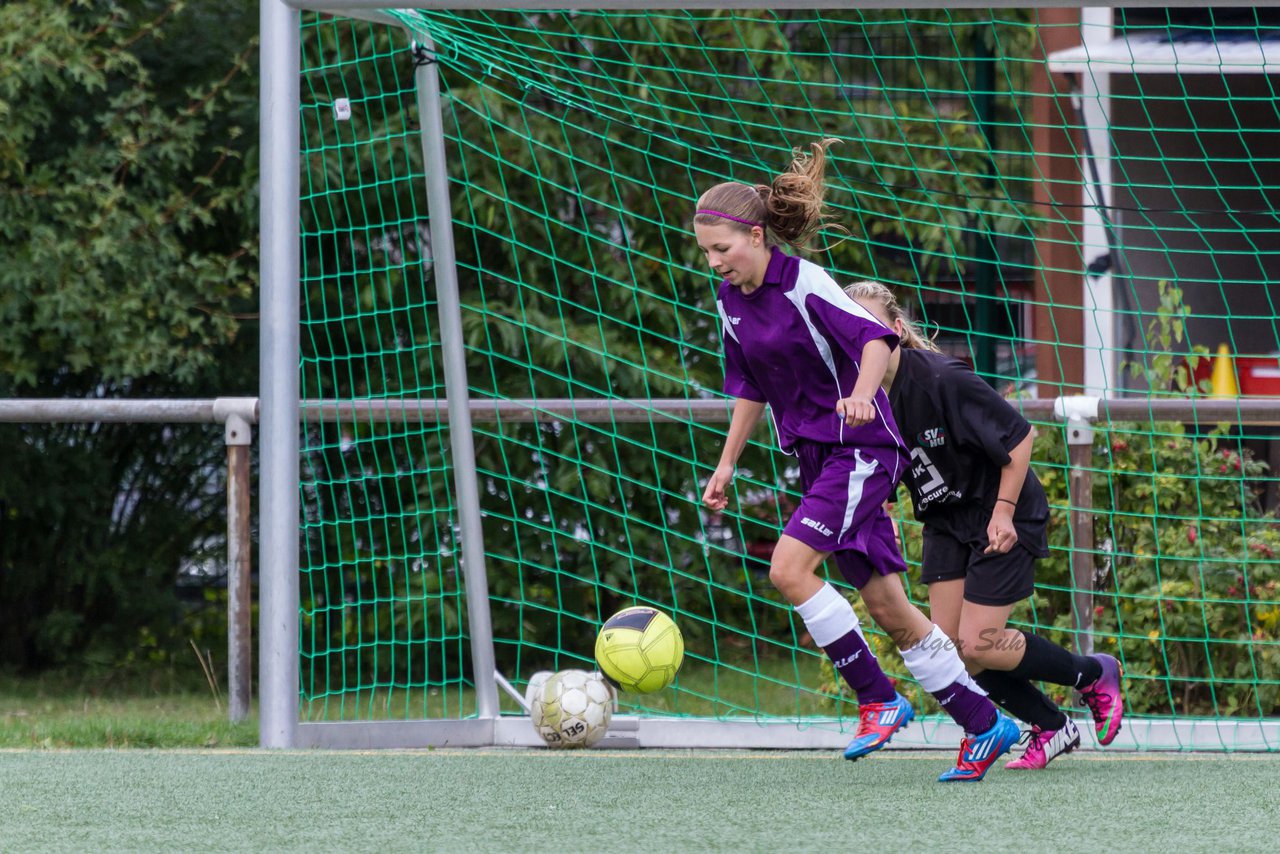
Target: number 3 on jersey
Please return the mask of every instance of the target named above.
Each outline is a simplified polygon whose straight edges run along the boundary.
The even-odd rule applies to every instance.
[[[914,464],[919,468],[913,468],[912,475],[918,479],[922,476],[927,476],[927,482],[921,483],[917,488],[920,495],[928,495],[936,488],[944,485],[944,480],[924,449],[920,447],[914,447],[911,451],[911,457]]]

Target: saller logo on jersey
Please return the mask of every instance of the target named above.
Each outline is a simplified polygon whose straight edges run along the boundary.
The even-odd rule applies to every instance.
[[[802,524],[814,529],[825,536],[832,536],[834,532],[829,528],[818,521],[808,517],[804,517],[800,520]]]
[[[945,444],[946,438],[944,429],[940,427],[928,429],[920,433],[917,438],[921,446],[935,448]]]

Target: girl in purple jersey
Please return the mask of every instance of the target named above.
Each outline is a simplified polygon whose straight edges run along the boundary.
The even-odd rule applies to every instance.
[[[824,222],[824,177],[826,149],[835,140],[825,140],[801,154],[768,187],[725,182],[708,189],[697,202],[693,225],[699,248],[722,281],[716,298],[724,330],[725,393],[737,399],[720,460],[704,491],[703,504],[714,510],[724,510],[737,459],[768,404],[782,450],[797,457],[804,496],[775,546],[769,576],[860,700],[859,727],[844,756],[853,760],[880,748],[915,716],[911,704],[894,689],[869,648],[849,600],[817,574],[819,566],[832,554],[841,573],[861,594],[871,616],[894,639],[910,671],[967,733],[956,767],[941,776],[941,780],[978,780],[1018,738],[1017,724],[1000,713],[968,674],[951,641],[907,599],[899,574],[906,570],[884,506],[909,461],[880,382],[899,337],[841,291],[824,269],[781,251],[779,243],[802,250]]]
[[[924,549],[920,576],[928,586],[931,617],[958,643],[961,655],[977,681],[1002,708],[1031,725],[1024,754],[1006,766],[1015,769],[1039,769],[1080,744],[1080,735],[1073,721],[1033,684],[1032,679],[1077,688],[1092,714],[1098,743],[1108,745],[1120,731],[1123,711],[1119,662],[1110,655],[1079,656],[1039,636],[1006,627],[1013,605],[1032,594],[1036,559],[1047,556],[1048,505],[1041,484],[1029,467],[1032,439],[1030,425],[1012,406],[962,363],[944,356],[906,317],[892,292],[883,284],[862,281],[845,290],[899,335],[901,346],[891,356],[881,382],[912,455],[913,467],[906,478],[916,516],[923,524]]]

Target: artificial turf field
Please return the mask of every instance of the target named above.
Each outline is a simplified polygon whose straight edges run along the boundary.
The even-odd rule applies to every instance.
[[[933,780],[955,757],[949,753],[889,750],[854,764],[822,752],[726,751],[552,751],[488,749],[375,752],[177,751],[124,750],[0,751],[0,852],[184,851],[493,851],[497,852],[842,851],[876,852],[939,851],[1276,851],[1280,843],[1280,755],[1082,753],[1060,759],[1046,772],[1011,772],[997,766],[981,784],[939,784]]]

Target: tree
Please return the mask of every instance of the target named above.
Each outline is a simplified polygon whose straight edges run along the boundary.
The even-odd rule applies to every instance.
[[[256,17],[249,1],[194,9],[181,2],[11,2],[0,6],[0,351],[0,396],[65,397],[171,397],[253,392],[254,342],[247,321],[254,280],[253,236],[256,205],[250,143],[257,110],[249,61],[255,48]],[[41,667],[96,648],[108,656],[168,631],[177,612],[174,583],[178,567],[221,527],[220,442],[207,428],[151,428],[103,425],[26,425],[0,430],[0,660],[13,667]]]

